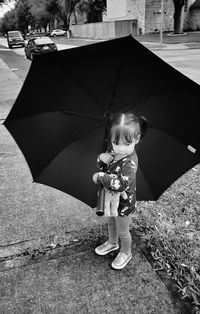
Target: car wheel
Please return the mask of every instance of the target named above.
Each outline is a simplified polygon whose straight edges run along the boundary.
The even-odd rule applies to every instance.
[[[53,37],[56,37],[56,34],[53,34]]]

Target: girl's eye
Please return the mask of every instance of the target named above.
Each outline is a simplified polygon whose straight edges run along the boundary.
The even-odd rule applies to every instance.
[[[129,142],[125,143],[124,145],[128,146],[132,144],[133,143],[127,143]]]

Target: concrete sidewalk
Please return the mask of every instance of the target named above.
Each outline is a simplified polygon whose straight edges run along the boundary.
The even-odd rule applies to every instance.
[[[0,124],[0,155],[1,169],[0,194],[1,200],[0,211],[0,314],[35,314],[46,313],[50,314],[81,313],[97,313],[167,314],[184,313],[184,309],[174,304],[168,291],[151,267],[134,242],[132,246],[133,258],[124,270],[118,271],[111,269],[110,265],[116,254],[116,252],[104,257],[95,256],[94,248],[105,240],[107,234],[104,218],[99,218],[88,206],[57,190],[32,182],[32,178],[26,162],[18,147],[4,126]],[[8,67],[0,58],[0,118],[2,122],[6,117],[17,96],[22,85],[22,81]]]

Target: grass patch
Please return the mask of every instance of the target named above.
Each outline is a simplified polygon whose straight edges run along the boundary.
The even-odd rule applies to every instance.
[[[154,267],[157,270],[164,270],[176,283],[178,290],[181,294],[181,298],[189,301],[192,305],[192,313],[200,313],[200,164],[199,164],[186,173],[169,188],[160,198],[157,202],[138,202],[138,211],[134,214],[133,223],[133,227],[145,242],[154,261]]]

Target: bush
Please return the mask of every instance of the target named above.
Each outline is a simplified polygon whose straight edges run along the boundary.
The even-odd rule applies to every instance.
[[[200,188],[200,164],[185,174],[170,187],[160,198],[157,202],[139,202],[137,211],[134,215],[133,226],[140,234],[145,241],[156,263],[158,269],[164,269],[172,278],[176,280],[177,285],[182,294],[182,298],[187,298],[193,303],[193,313],[200,313]]]

